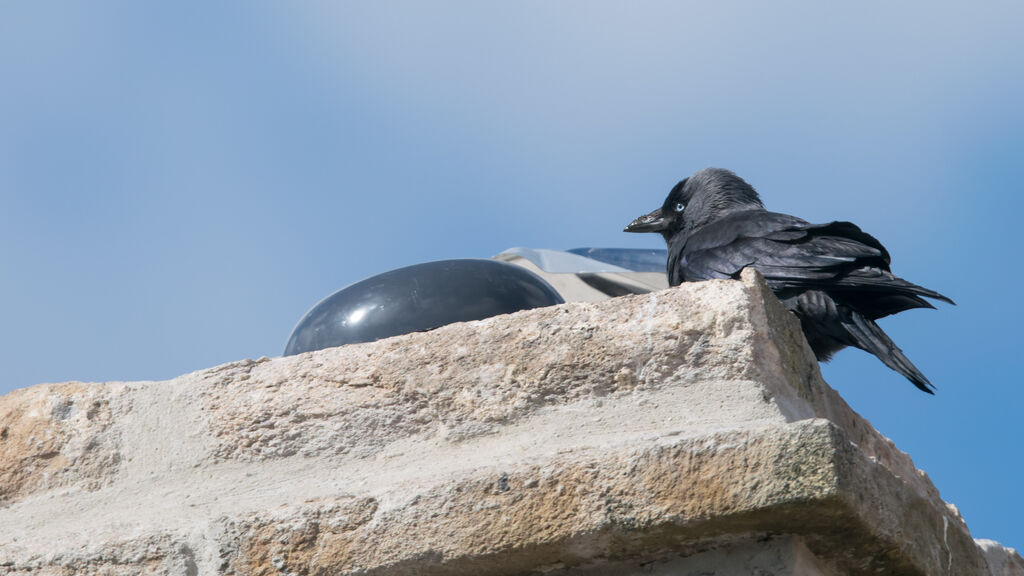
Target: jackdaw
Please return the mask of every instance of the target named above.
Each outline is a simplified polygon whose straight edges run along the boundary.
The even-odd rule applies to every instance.
[[[921,296],[953,303],[951,299],[891,274],[889,254],[879,241],[848,221],[814,225],[794,216],[766,211],[755,189],[729,170],[708,168],[680,181],[672,189],[661,208],[635,219],[624,230],[628,232],[660,232],[668,246],[667,273],[670,286],[692,281],[738,278],[744,266],[757,269],[777,296],[800,320],[803,333],[819,361],[827,361],[835,352],[849,345],[872,353],[886,365],[910,380],[917,388],[931,394],[934,387],[874,321],[911,308],[935,308]]]

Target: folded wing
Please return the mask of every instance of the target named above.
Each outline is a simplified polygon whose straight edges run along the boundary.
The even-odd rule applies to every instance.
[[[890,256],[879,241],[850,222],[833,222],[826,224],[811,224],[793,216],[756,210],[733,213],[698,230],[669,249],[669,284],[717,278],[737,278],[744,267],[755,267],[782,300],[808,290],[820,290],[828,293],[838,303],[851,305],[871,320],[912,308],[933,307],[921,296],[953,302],[945,296],[897,277],[890,272]]]

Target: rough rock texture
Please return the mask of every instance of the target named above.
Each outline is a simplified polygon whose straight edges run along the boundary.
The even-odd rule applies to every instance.
[[[287,357],[233,363],[162,382],[39,385],[0,397],[0,575],[378,574],[899,574],[1024,575],[1024,563],[1016,552],[989,541],[974,541],[955,508],[944,503],[926,475],[852,410],[824,383],[796,322],[753,273],[740,282],[715,281],[597,303],[576,303],[444,327],[434,331]]]

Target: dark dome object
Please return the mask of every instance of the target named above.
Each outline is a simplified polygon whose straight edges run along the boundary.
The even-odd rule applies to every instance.
[[[475,320],[516,311],[564,303],[562,297],[544,280],[522,267],[489,259],[460,259],[423,263],[386,272],[347,286],[324,299],[307,312],[294,329],[284,351],[285,356],[352,343],[367,342],[401,334],[428,330],[456,322]]]

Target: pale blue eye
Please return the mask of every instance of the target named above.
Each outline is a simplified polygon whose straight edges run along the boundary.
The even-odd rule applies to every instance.
[[[674,210],[677,212],[682,212],[686,206],[682,203],[677,203],[675,206]]]

